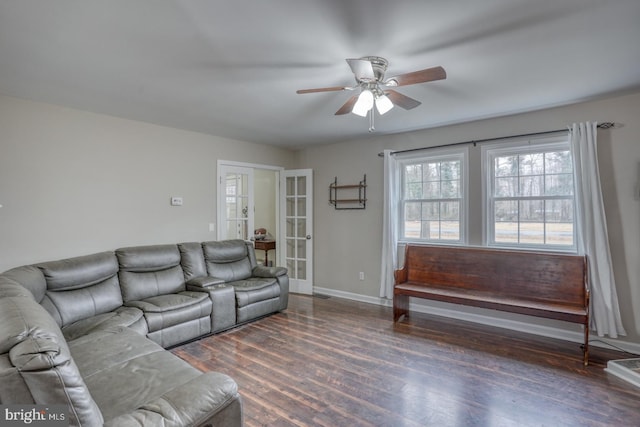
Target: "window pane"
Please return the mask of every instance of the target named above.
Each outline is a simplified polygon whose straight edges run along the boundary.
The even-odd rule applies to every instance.
[[[514,197],[518,195],[518,178],[512,177],[507,178],[495,178],[495,184],[494,195],[497,197]]]
[[[297,195],[301,196],[305,196],[306,194],[306,177],[304,176],[295,177],[297,178]]]
[[[290,218],[286,218],[286,237],[288,238],[292,238],[296,237],[295,232],[295,219]]]
[[[306,198],[307,197],[303,196],[302,197],[298,197],[297,202],[297,210],[296,215],[299,216],[306,216]]]
[[[518,210],[518,201],[496,201],[495,204],[494,217],[496,222],[517,222],[519,217]]]
[[[293,259],[287,259],[286,263],[288,271],[288,276],[289,274],[290,279],[296,279],[295,274],[296,270],[295,269],[295,260]]]
[[[286,242],[286,257],[289,258],[296,258],[295,246],[295,242],[297,242],[293,239],[287,239]]]
[[[533,197],[542,195],[544,190],[543,183],[543,176],[539,176],[526,176],[520,178],[520,186],[519,195],[524,196]]]
[[[545,154],[545,170],[547,174],[554,174],[567,173],[571,174],[573,170],[572,162],[570,153],[569,149],[565,151],[553,152],[549,152]]]
[[[300,280],[305,280],[306,278],[306,261],[297,261],[296,278]]]
[[[496,157],[494,161],[494,169],[495,171],[494,176],[499,177],[514,176],[518,176],[518,157],[514,155],[515,156],[506,156]]]
[[[457,221],[441,221],[441,234],[440,238],[444,240],[460,240],[460,223]]]
[[[540,200],[532,200],[530,201],[520,201],[519,206],[520,222],[536,221],[544,221],[544,201]]]
[[[286,180],[286,194],[289,195],[295,195],[295,177],[287,177]]]
[[[305,259],[306,257],[306,240],[304,239],[297,239],[296,241],[297,251],[297,255],[296,253],[299,263],[301,259]]]
[[[436,221],[440,219],[439,212],[439,202],[429,202],[422,204],[422,214],[421,219],[424,220],[436,220]]]
[[[551,175],[545,175],[545,195],[573,195],[573,174],[553,174]]]
[[[495,227],[495,243],[518,243],[518,222],[496,222]]]
[[[424,180],[427,181],[436,181],[440,179],[439,167],[439,163],[428,163],[424,165]]]
[[[307,233],[306,228],[306,219],[302,218],[296,221],[297,233],[297,237],[305,237]]]
[[[295,198],[287,197],[286,202],[286,216],[295,216]]]
[[[441,186],[441,194],[442,198],[459,198],[460,194],[459,180],[452,181],[448,180],[446,181],[442,181]]]
[[[535,175],[539,175],[544,173],[544,153],[529,153],[531,154],[520,155],[518,160],[519,164],[519,176]]]
[[[456,202],[440,202],[440,218],[443,220],[459,220],[459,202],[455,201]]]
[[[455,161],[443,161],[441,164],[441,169],[440,171],[442,180],[460,180],[460,161]]]
[[[574,209],[572,200],[548,200],[546,204],[545,218],[547,222],[573,222],[573,217]]]
[[[417,202],[408,202],[405,204],[404,215],[405,213],[404,226],[404,238],[419,238],[421,231],[421,225],[420,221],[421,215],[421,203]]]
[[[440,198],[440,184],[439,180],[434,182],[425,182],[423,187],[424,191],[422,197],[420,198],[431,199],[436,198]]]
[[[519,238],[520,236],[519,243],[530,244],[544,244],[544,222],[520,222]]]
[[[421,216],[421,203],[417,202],[407,202],[405,205],[405,221],[416,221],[420,220]]]
[[[422,196],[422,182],[407,182],[405,185],[405,199],[420,199]]]
[[[554,245],[574,245],[573,239],[574,233],[573,227],[573,223],[548,223],[546,226],[546,243]]]

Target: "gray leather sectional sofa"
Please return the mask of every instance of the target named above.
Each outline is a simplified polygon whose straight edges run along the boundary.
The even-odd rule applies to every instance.
[[[226,375],[213,372],[203,373],[165,349],[287,308],[289,283],[286,268],[258,266],[252,245],[241,240],[131,247],[79,257],[13,268],[0,275],[0,404],[67,404],[70,425],[79,426],[242,426],[242,404],[235,381]]]

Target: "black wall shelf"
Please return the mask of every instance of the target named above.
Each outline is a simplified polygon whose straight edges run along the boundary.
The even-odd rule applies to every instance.
[[[333,205],[336,210],[362,209],[366,209],[366,173],[361,181],[357,184],[343,185],[339,185],[336,177],[329,187],[329,203]]]

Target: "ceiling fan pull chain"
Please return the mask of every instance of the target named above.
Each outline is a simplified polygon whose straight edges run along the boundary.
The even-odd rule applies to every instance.
[[[373,107],[370,111],[369,109],[369,122],[370,120],[369,132],[371,133],[375,131],[374,122],[374,117],[375,113]]]

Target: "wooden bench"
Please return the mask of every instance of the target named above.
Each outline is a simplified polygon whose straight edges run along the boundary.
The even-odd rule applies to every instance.
[[[492,248],[414,245],[406,245],[404,268],[395,271],[394,298],[394,322],[409,313],[409,297],[422,298],[522,314],[582,324],[584,329],[583,363],[588,365],[589,311],[589,294],[586,257],[571,254],[493,249]]]

